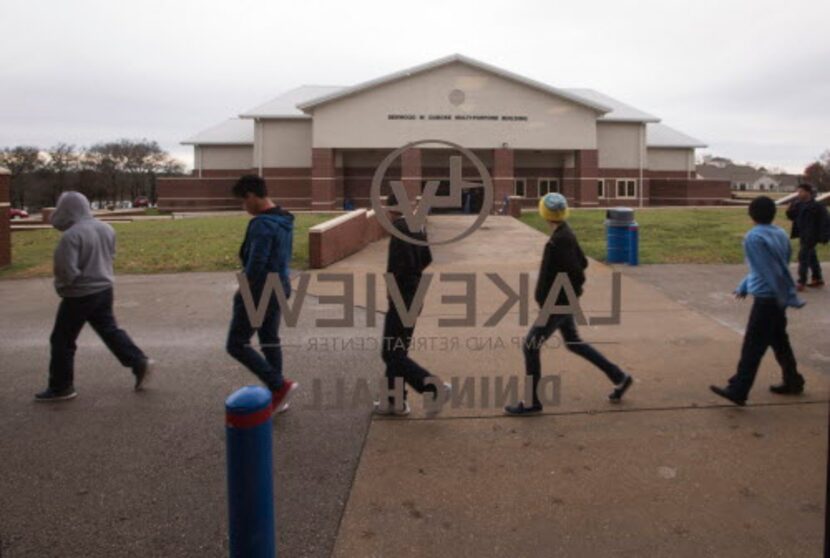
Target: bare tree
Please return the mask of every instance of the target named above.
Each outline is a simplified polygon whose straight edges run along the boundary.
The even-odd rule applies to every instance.
[[[43,167],[44,160],[39,148],[31,146],[19,146],[12,148],[6,148],[0,151],[0,164],[8,169],[12,174],[11,191],[11,202],[14,207],[25,208],[27,200],[27,187],[31,182],[31,175]]]
[[[817,189],[822,192],[830,191],[830,150],[826,150],[817,160],[806,167],[804,174],[806,181],[812,184]]]
[[[156,175],[181,175],[184,170],[183,165],[167,153],[155,141],[122,139],[114,142],[102,142],[80,150],[71,144],[59,143],[42,153],[39,148],[28,146],[0,149],[0,165],[7,166],[12,173],[12,203],[16,206],[25,206],[36,209],[45,205],[54,205],[60,193],[68,189],[76,189],[101,206],[134,199],[140,196],[148,196],[154,203],[156,199]]]
[[[74,145],[63,143],[59,143],[47,151],[48,161],[45,166],[45,170],[51,174],[50,179],[51,187],[49,191],[49,205],[55,205],[60,194],[69,188],[69,184],[70,176],[78,171],[80,166],[80,157]]]

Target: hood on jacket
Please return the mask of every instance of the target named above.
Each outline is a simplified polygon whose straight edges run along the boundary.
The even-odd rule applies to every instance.
[[[259,214],[256,218],[264,218],[269,222],[275,224],[286,232],[291,232],[293,229],[294,219],[294,215],[278,207]]]
[[[89,201],[83,194],[73,191],[66,191],[59,198],[55,209],[51,216],[50,221],[53,227],[60,231],[65,231],[81,220],[92,219],[93,215],[91,210]]]

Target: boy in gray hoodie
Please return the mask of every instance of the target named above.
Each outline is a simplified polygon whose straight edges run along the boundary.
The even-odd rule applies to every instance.
[[[131,368],[135,378],[134,388],[139,391],[146,383],[152,368],[152,363],[123,330],[118,328],[113,313],[113,259],[115,255],[115,233],[112,227],[94,218],[88,200],[83,194],[69,191],[62,194],[51,217],[51,225],[63,233],[54,254],[54,282],[57,293],[62,298],[50,339],[51,353],[48,388],[34,396],[36,400],[46,402],[68,400],[77,396],[73,385],[76,342],[82,328],[88,322],[123,366]]]

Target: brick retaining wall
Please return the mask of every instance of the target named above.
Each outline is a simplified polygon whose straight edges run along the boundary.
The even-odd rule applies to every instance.
[[[358,209],[315,226],[309,230],[309,260],[311,269],[319,269],[324,268],[361,250],[371,243],[386,237],[388,233],[379,223],[373,210]]]

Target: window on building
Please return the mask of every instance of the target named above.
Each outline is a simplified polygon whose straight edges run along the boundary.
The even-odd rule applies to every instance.
[[[605,180],[603,179],[598,179],[597,184],[598,188],[597,193],[598,191],[598,198],[604,198],[606,197],[605,188]]]
[[[637,181],[633,179],[618,179],[616,182],[616,198],[636,198],[636,185]]]
[[[526,197],[526,179],[522,178],[517,178],[514,182],[514,195],[517,196]]]
[[[549,193],[560,193],[559,183],[559,179],[542,178],[544,179],[539,179],[539,198]]]

